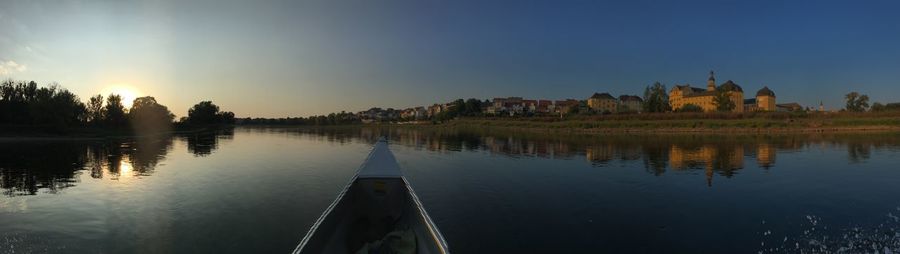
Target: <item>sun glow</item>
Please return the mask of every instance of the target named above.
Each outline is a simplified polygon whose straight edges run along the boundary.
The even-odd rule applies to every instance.
[[[139,93],[137,90],[132,87],[125,85],[114,85],[103,89],[102,94],[105,98],[111,94],[117,94],[121,96],[123,105],[126,109],[131,108],[134,100],[138,97]]]

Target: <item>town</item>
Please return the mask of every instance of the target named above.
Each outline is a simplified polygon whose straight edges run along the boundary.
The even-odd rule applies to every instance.
[[[528,99],[521,97],[494,98],[490,100],[469,99],[403,109],[383,108],[374,107],[364,111],[338,114],[345,120],[357,120],[363,123],[388,122],[399,122],[440,121],[459,116],[527,117],[536,116],[596,115],[621,114],[636,114],[648,112],[765,112],[826,111],[821,102],[815,109],[802,106],[797,102],[777,103],[775,92],[765,85],[754,94],[744,94],[742,87],[730,79],[716,86],[715,72],[710,71],[705,88],[693,87],[689,84],[675,85],[668,92],[663,85],[657,83],[645,90],[644,96],[632,95],[615,96],[606,92],[595,93],[584,99],[566,99],[560,100],[538,99]]]

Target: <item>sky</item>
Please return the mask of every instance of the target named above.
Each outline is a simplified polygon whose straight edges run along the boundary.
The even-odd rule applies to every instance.
[[[765,85],[775,91],[778,103],[795,102],[814,107],[821,101],[830,109],[843,107],[843,95],[853,90],[870,96],[873,102],[900,102],[900,18],[898,1],[518,1],[410,0],[237,1],[223,0],[179,1],[72,1],[0,0],[0,77],[36,81],[41,84],[55,82],[85,99],[95,94],[129,90],[136,96],[153,96],[180,117],[199,101],[210,100],[240,117],[282,117],[360,111],[370,107],[401,108],[447,102],[457,98],[488,98],[514,96],[539,99],[587,98],[594,92],[641,95],[643,88],[657,81],[669,86],[687,84],[704,87],[710,70],[714,70],[720,84],[729,79],[742,86],[748,98]]]

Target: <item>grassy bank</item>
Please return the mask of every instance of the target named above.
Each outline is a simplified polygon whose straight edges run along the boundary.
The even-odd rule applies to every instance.
[[[743,132],[747,133],[792,132],[826,132],[849,131],[900,131],[900,113],[818,113],[814,114],[794,113],[755,113],[671,114],[645,114],[565,117],[503,118],[463,118],[441,124],[446,127],[510,129],[555,132],[599,133],[618,132],[651,132],[655,133],[666,132],[682,133],[687,132],[705,132],[720,133]]]

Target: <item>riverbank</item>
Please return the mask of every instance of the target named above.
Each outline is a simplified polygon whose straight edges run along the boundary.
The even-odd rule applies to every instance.
[[[604,116],[561,118],[463,118],[436,125],[435,126],[458,128],[481,128],[558,133],[576,133],[597,134],[620,133],[786,133],[860,132],[887,132],[900,131],[900,114],[851,114],[835,113],[833,114],[803,115],[777,114],[756,114],[752,115],[730,114],[696,115],[679,115],[675,114],[663,115]]]
[[[129,128],[120,129],[116,128],[81,127],[61,129],[42,126],[12,125],[2,125],[0,128],[0,142],[39,141],[58,141],[63,140],[78,141],[135,138],[165,136],[207,132],[227,128],[231,128],[234,126],[176,126],[169,130],[160,131],[151,133],[137,133]]]

